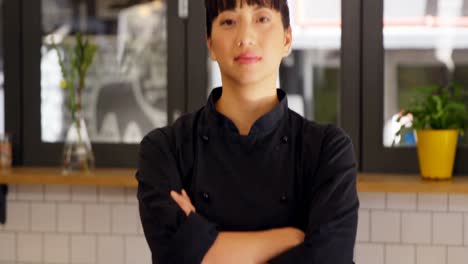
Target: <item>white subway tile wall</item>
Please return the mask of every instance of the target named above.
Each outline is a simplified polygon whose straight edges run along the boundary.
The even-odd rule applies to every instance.
[[[96,263],[97,256],[96,258],[97,251],[96,247],[97,243],[96,235],[71,235],[71,263]]]
[[[67,185],[46,185],[45,188],[45,193],[44,197],[46,201],[70,201],[71,199],[71,187]]]
[[[9,185],[8,187],[9,191],[8,193],[7,200],[11,200],[13,201],[17,199],[16,196],[17,198],[17,190],[16,192],[18,185]]]
[[[140,235],[139,236],[135,235],[136,236],[126,236],[125,241],[125,252],[126,262],[124,263],[141,263],[141,259],[151,260],[151,254],[149,250],[147,250],[147,243],[144,237]]]
[[[140,222],[135,188],[91,187],[56,185],[33,186],[25,185],[10,185],[7,200],[7,224],[0,224],[0,264],[31,264],[35,263],[56,264],[151,264],[151,254],[143,234]]]
[[[44,234],[44,263],[69,263],[69,259],[70,245],[69,236],[65,234]]]
[[[448,263],[451,264],[466,264],[468,259],[468,248],[464,247],[449,247],[448,250]]]
[[[102,204],[85,204],[85,231],[88,233],[97,233],[106,234],[110,233],[111,227],[111,208],[109,204],[100,203]]]
[[[58,210],[58,232],[82,233],[84,229],[84,216],[83,209],[84,205],[80,203],[71,203],[66,202],[57,204]]]
[[[390,245],[386,245],[385,252],[385,263],[411,264],[415,263],[416,258],[415,255],[415,246],[413,245],[396,245],[388,244]]]
[[[383,244],[375,243],[358,243],[355,247],[355,262],[358,264],[384,264],[384,246]]]
[[[99,201],[102,202],[107,202],[122,203],[126,202],[125,189],[126,188],[100,188],[99,190],[98,188],[99,197]]]
[[[447,262],[447,248],[444,246],[419,246],[417,247],[416,256],[416,264],[446,264]]]
[[[17,200],[30,201],[34,201],[39,202],[37,201],[42,201],[44,196],[44,192],[43,190],[44,186],[40,185],[18,185],[16,190],[17,194]]]
[[[4,233],[0,233],[0,261],[14,261],[16,258],[16,246],[15,248],[16,242],[16,236],[14,233],[8,232],[2,232]]]
[[[30,217],[31,213],[30,207],[30,203],[21,201],[22,202],[16,201],[8,201],[7,206],[6,213],[8,218],[4,226],[4,230],[11,231],[30,231]]]
[[[137,189],[135,188],[126,188],[126,199],[127,203],[138,203],[137,196]]]
[[[424,212],[402,212],[402,243],[427,244],[431,244],[431,236],[432,232],[431,227],[431,214]]]
[[[417,196],[416,193],[388,193],[387,196],[387,209],[406,210],[412,211],[416,210],[417,205],[417,201],[416,200]]]
[[[151,264],[151,254],[146,243],[138,214],[138,207],[135,188],[89,187],[11,185],[7,205],[8,222],[4,225],[0,225],[0,264],[44,263],[49,264],[109,264]],[[468,195],[400,193],[359,193],[361,203],[355,252],[355,264],[468,264]]]
[[[448,211],[448,195],[446,194],[431,194],[421,193],[417,195],[418,199],[418,210],[421,211]]]
[[[56,230],[56,204],[52,203],[47,203],[43,202],[39,203],[33,202],[31,204],[31,231],[38,231],[51,232]]]
[[[36,263],[39,262],[43,262],[43,235],[40,233],[21,233],[23,232],[17,234],[17,259],[21,262],[32,262]]]
[[[449,196],[449,210],[455,212],[455,211],[464,212],[468,212],[468,197],[467,195],[453,194]]]
[[[71,195],[72,201],[77,202],[96,202],[97,200],[97,190],[98,188],[91,186],[74,186],[70,189],[72,190]]]
[[[390,193],[359,193],[361,205],[359,216],[358,230],[355,252],[355,260],[356,264],[447,264],[468,264],[468,195],[450,194]]]
[[[400,242],[401,232],[400,223],[401,225],[401,213],[392,211],[375,210],[371,212],[371,242],[391,242],[398,243]]]
[[[134,204],[130,205],[112,205],[112,217],[111,215],[112,222],[112,233],[119,234],[136,234],[138,231],[138,226],[137,222],[140,221],[139,216],[138,208]]]
[[[368,192],[370,193],[361,193],[359,194],[360,202],[360,208],[365,209],[383,209],[385,208],[386,200],[386,194],[384,193],[372,193]]]
[[[454,245],[461,246],[463,243],[463,214],[459,213],[434,213],[433,218],[433,244],[450,245]]]
[[[464,216],[464,244],[466,246],[468,246],[468,213],[465,213]]]
[[[103,263],[122,264],[125,262],[124,249],[124,241],[123,237],[119,236],[108,236],[99,236],[98,239],[97,249],[98,255],[98,263]]]
[[[356,241],[361,242],[368,242],[370,239],[370,215],[369,210],[365,209],[360,209],[359,212],[358,223],[358,227]]]

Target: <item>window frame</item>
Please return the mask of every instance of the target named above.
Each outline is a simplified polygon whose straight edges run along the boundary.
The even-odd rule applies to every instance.
[[[20,71],[21,69],[21,46],[17,44],[21,43],[20,26],[21,19],[20,18],[21,2],[13,0],[3,0],[2,29],[3,52],[4,84],[4,108],[5,132],[11,133],[12,139],[12,160],[14,166],[22,165],[22,143],[23,139],[22,122],[22,115],[23,105],[21,100],[22,96]]]
[[[407,147],[387,148],[383,146],[384,102],[385,104],[384,92],[385,86],[384,81],[385,75],[384,53],[385,55],[383,32],[384,4],[384,0],[363,0],[363,10],[371,10],[374,12],[368,12],[362,16],[363,20],[362,27],[364,32],[362,46],[363,51],[362,58],[362,85],[363,89],[362,96],[363,117],[362,136],[363,143],[362,154],[362,172],[368,172],[391,173],[419,173],[419,164],[417,158],[416,147]],[[468,159],[468,148],[462,147],[458,147],[454,167],[454,175],[468,172],[468,163],[462,161]]]
[[[42,34],[41,11],[41,1],[21,0],[21,26],[22,62],[21,77],[23,81],[21,85],[22,94],[20,96],[24,102],[22,106],[23,114],[22,124],[23,138],[21,149],[23,154],[21,160],[22,165],[29,166],[54,166],[61,165],[63,142],[55,143],[48,143],[42,142],[40,134],[36,132],[41,130],[41,123],[40,109],[41,105],[40,94],[41,90],[40,83],[41,77],[40,68],[41,56],[40,51]],[[178,15],[177,1],[166,0],[167,8],[168,60],[168,109],[167,113],[169,125],[180,113],[185,111],[185,97],[178,96],[185,92],[186,80],[185,67],[179,67],[185,64],[186,56],[182,44],[186,42],[185,33],[185,22]],[[136,167],[138,162],[138,150],[139,144],[126,144],[120,143],[114,144],[93,142],[92,146],[95,158],[96,167]]]

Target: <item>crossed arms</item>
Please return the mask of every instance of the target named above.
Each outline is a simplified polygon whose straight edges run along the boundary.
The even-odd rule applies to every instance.
[[[291,227],[285,227],[263,231],[241,232],[219,232],[218,236],[202,260],[202,264],[231,263],[235,264],[240,263],[253,264],[264,263],[283,252],[303,242],[304,238],[304,233],[299,229]],[[184,212],[188,216],[192,213],[196,213],[196,210],[184,189],[180,194],[172,190],[170,194],[172,198]]]
[[[356,173],[354,155],[350,139],[340,130],[331,128],[324,136],[319,165],[314,175],[305,186],[310,186],[308,202],[309,206],[308,224],[305,232],[292,227],[288,227],[252,232],[222,232],[216,225],[197,213],[186,193],[169,193],[173,190],[182,190],[181,178],[172,176],[178,171],[173,150],[169,147],[167,135],[159,130],[144,138],[140,145],[140,159],[139,168],[136,176],[138,180],[138,194],[140,214],[146,238],[151,249],[154,263],[202,263],[206,264],[217,263],[272,263],[276,264],[291,263],[352,264],[357,222],[357,212],[359,204],[355,187]]]

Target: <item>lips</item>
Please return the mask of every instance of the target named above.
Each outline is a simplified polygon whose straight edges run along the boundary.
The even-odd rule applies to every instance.
[[[262,59],[260,56],[250,53],[244,53],[234,58],[237,63],[244,64],[252,64],[257,62],[261,60]]]

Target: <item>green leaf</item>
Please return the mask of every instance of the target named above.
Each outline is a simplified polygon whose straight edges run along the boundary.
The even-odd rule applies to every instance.
[[[444,86],[431,86],[418,88],[419,94],[410,100],[410,108],[403,110],[402,115],[412,114],[413,118],[412,123],[412,128],[417,129],[429,128],[436,129],[440,129],[455,128],[461,131],[467,129],[468,117],[468,112],[466,106],[465,99],[468,93],[458,84],[451,83],[451,84]],[[400,116],[397,120],[398,121],[402,120]],[[401,134],[397,131],[397,135]]]
[[[97,46],[91,43],[88,38],[83,38],[82,34],[78,32],[75,37],[75,45],[72,47],[62,44],[60,48],[59,48],[52,39],[52,46],[56,51],[59,58],[59,62],[63,77],[62,86],[68,90],[69,98],[69,106],[73,119],[75,119],[75,113],[78,107],[81,107],[80,97],[81,93],[85,86],[86,74],[90,66],[97,51]],[[64,51],[62,56],[61,50]]]

